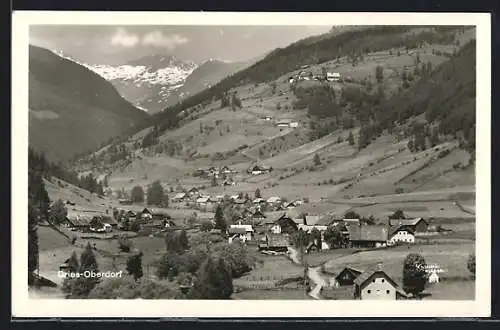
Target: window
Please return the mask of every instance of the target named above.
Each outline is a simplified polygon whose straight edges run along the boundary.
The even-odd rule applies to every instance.
[[[370,294],[371,292],[371,290],[367,290],[367,293]]]
[[[385,281],[385,279],[381,279],[381,282],[384,283]]]
[[[389,294],[390,292],[390,290],[386,290],[386,293]]]
[[[375,283],[376,281],[377,280],[373,279],[372,282]]]

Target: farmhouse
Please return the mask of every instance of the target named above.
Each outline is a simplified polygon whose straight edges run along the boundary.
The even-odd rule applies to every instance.
[[[316,239],[314,242],[309,242],[305,250],[306,254],[309,254],[319,252],[321,249],[320,245],[318,243]]]
[[[238,234],[242,236],[243,236],[243,241],[253,240],[252,239],[254,232],[254,230],[251,225],[246,225],[238,224],[236,225],[231,225],[227,232],[230,234]]]
[[[281,217],[274,222],[271,228],[271,232],[275,234],[291,234],[297,231],[298,227],[294,220],[293,220],[288,216],[284,213]]]
[[[388,234],[386,226],[366,225],[359,224],[361,225],[352,225],[348,227],[349,237],[350,242],[353,247],[363,247],[367,248],[372,247],[379,247],[387,245]]]
[[[298,122],[290,119],[283,119],[276,122],[276,124],[277,127],[287,127],[294,128],[298,127]]]
[[[342,78],[341,77],[340,73],[336,72],[327,72],[326,77],[327,80],[330,81],[338,81]]]
[[[404,225],[398,225],[391,228],[389,228],[389,236],[388,243],[389,245],[393,245],[399,243],[415,243],[415,236],[412,228]]]
[[[233,172],[228,166],[223,166],[220,170],[221,173],[224,174],[229,174]]]
[[[288,251],[288,239],[286,236],[269,234],[267,235],[266,236],[266,243],[264,244],[259,245],[259,249],[264,249],[279,252],[284,252]]]
[[[281,198],[277,196],[272,196],[267,199],[267,203],[272,205],[275,204],[281,203]]]
[[[152,220],[153,217],[152,216],[153,212],[146,208],[144,208],[144,209],[141,213],[141,218],[144,220]]]
[[[336,284],[337,282],[340,286],[353,285],[355,280],[361,273],[362,275],[362,271],[351,267],[345,267],[335,278]]]
[[[199,194],[199,190],[195,187],[193,187],[188,191],[188,195],[193,196],[197,196]]]
[[[354,298],[362,300],[394,300],[406,298],[406,293],[400,289],[396,282],[391,278],[381,269],[378,269],[374,271],[368,271],[361,274],[354,280],[354,288],[355,286]]]
[[[413,219],[390,219],[389,221],[389,225],[391,226],[395,225],[404,226],[408,228],[414,232],[415,234],[420,233],[426,232],[428,227],[428,223],[422,218],[415,218]]]
[[[209,197],[201,197],[197,199],[196,202],[199,207],[204,207],[208,206],[211,202]]]
[[[360,224],[360,219],[346,219],[348,218],[342,220],[342,222],[346,225],[344,226],[348,227],[352,225],[354,225],[359,226]]]
[[[269,168],[265,166],[259,165],[255,165],[251,167],[250,167],[248,171],[248,173],[250,173],[253,175],[257,175],[264,174],[270,172],[270,168]]]
[[[180,202],[184,201],[187,197],[187,194],[183,192],[179,193],[177,193],[172,199],[173,202]]]
[[[439,276],[437,272],[435,271],[434,271],[429,275],[428,279],[428,283],[432,283],[431,284],[435,283],[439,283]]]

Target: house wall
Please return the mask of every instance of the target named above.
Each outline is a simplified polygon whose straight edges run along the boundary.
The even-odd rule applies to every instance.
[[[383,276],[374,276],[371,281],[364,284],[360,289],[361,299],[372,300],[396,300],[396,288]]]
[[[409,243],[414,243],[415,241],[415,236],[411,233],[407,231],[403,230],[397,232],[393,235],[392,236],[389,241],[390,244],[394,244],[398,242]]]
[[[280,234],[281,232],[281,226],[277,225],[273,225],[271,228],[271,232],[275,234]]]

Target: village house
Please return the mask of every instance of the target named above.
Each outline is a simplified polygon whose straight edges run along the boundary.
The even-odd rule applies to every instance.
[[[389,227],[389,230],[388,245],[392,245],[400,243],[408,243],[412,244],[415,243],[415,235],[412,228],[404,225],[398,225],[393,227]]]
[[[334,278],[336,283],[340,286],[354,285],[354,281],[361,273],[362,275],[362,271],[352,267],[346,267]]]
[[[189,190],[188,190],[187,194],[193,198],[198,196],[199,194],[199,190],[195,187],[193,187]]]
[[[234,172],[227,166],[224,166],[220,169],[220,173],[225,174],[230,174]]]
[[[141,213],[141,219],[144,221],[148,221],[152,220],[153,217],[152,216],[153,212],[148,209],[149,208],[144,208],[142,212]]]
[[[185,201],[187,197],[187,194],[183,192],[181,192],[176,194],[172,197],[172,201],[175,203],[177,203]]]
[[[262,198],[256,198],[251,202],[254,204],[262,204],[266,202],[266,200]]]
[[[327,80],[331,82],[332,81],[338,81],[342,78],[341,77],[340,73],[336,72],[327,72],[326,77]]]
[[[407,297],[406,293],[400,289],[396,282],[385,273],[380,266],[377,270],[364,272],[357,277],[354,281],[354,298],[361,300],[396,300],[403,299]]]
[[[345,225],[346,227],[353,226],[359,226],[360,224],[360,219],[351,219],[346,218],[342,219],[342,221]]]
[[[388,232],[386,226],[368,225],[364,225],[360,223],[359,225],[351,225],[347,228],[349,233],[349,238],[351,246],[356,247],[365,248],[369,248],[386,246],[388,238]]]
[[[198,207],[207,207],[211,203],[210,198],[211,197],[201,197],[196,200],[196,205],[197,203]]]
[[[298,231],[298,226],[292,218],[290,218],[285,212],[280,218],[275,221],[274,222],[270,230],[273,234],[292,234]]]
[[[230,225],[230,229],[229,227],[228,232],[230,234],[238,234],[243,237],[243,241],[245,242],[251,240],[252,240],[254,234],[254,230],[251,225],[237,224],[235,225]]]
[[[278,127],[285,127],[294,128],[298,127],[298,122],[291,119],[284,119],[276,121],[276,125]]]
[[[439,283],[439,277],[438,272],[434,271],[433,272],[432,271],[428,277],[428,283],[432,284]]]
[[[250,167],[248,171],[248,173],[252,174],[253,175],[259,175],[268,173],[270,170],[270,168],[260,165],[255,165],[251,167]]]
[[[413,219],[389,219],[389,226],[404,226],[410,230],[415,234],[423,233],[427,231],[428,227],[428,223],[422,218],[415,218]]]
[[[288,237],[281,235],[271,234],[267,234],[265,239],[265,243],[259,244],[259,249],[260,251],[267,250],[278,252],[287,252],[288,250]]]
[[[268,198],[266,202],[271,205],[273,206],[279,204],[281,204],[281,198],[277,196],[272,196]]]

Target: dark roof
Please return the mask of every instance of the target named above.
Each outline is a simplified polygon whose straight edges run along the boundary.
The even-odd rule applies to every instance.
[[[414,226],[418,224],[418,223],[422,221],[427,224],[429,224],[422,218],[415,218],[413,219],[391,219],[391,225],[401,225]]]
[[[246,232],[245,228],[229,228],[228,231],[229,234],[245,234]]]
[[[144,214],[147,213],[152,214],[152,213],[148,208],[144,208],[142,212],[140,212]]]
[[[385,242],[388,238],[388,234],[386,226],[372,225],[352,225],[348,227],[349,235],[349,239],[352,241],[366,241]]]
[[[364,272],[360,270],[352,267],[345,267],[342,271],[341,270],[335,278],[337,278],[336,279],[340,277],[340,275],[347,271],[349,271],[355,274],[359,275],[363,273]]]
[[[260,210],[256,210],[252,215],[254,217],[258,217],[267,218],[265,214]]]
[[[286,236],[280,235],[272,235],[270,234],[266,236],[267,240],[267,243],[269,247],[284,247],[288,246],[288,239]]]
[[[281,226],[288,225],[292,226],[294,229],[298,230],[298,226],[293,219],[292,219],[285,214],[283,214],[280,218],[275,221],[274,224],[277,224]]]

